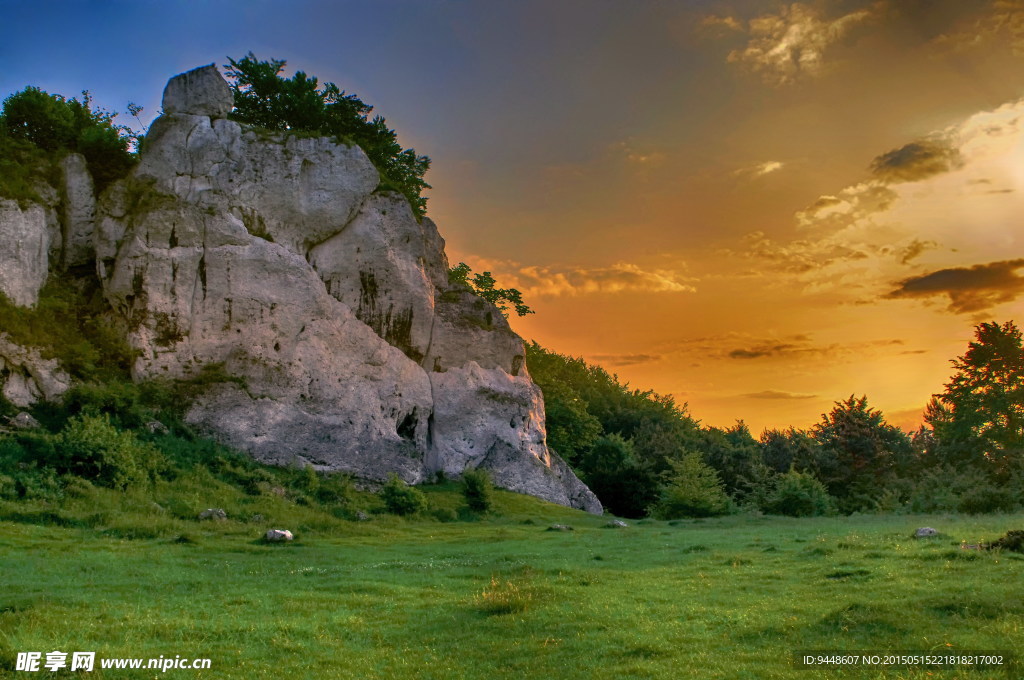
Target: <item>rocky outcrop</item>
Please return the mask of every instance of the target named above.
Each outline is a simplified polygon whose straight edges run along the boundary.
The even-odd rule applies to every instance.
[[[49,273],[51,247],[59,247],[57,220],[53,209],[54,191],[44,192],[44,203],[31,202],[21,206],[18,201],[0,199],[0,242],[4,243],[0,251],[0,291],[13,303],[20,306],[34,306],[38,301],[39,293],[45,283]]]
[[[64,267],[73,267],[91,265],[95,257],[94,237],[95,227],[95,209],[96,205],[93,181],[87,167],[86,160],[81,154],[71,153],[64,157],[59,164],[62,178],[61,195],[61,261]]]
[[[378,190],[379,174],[361,149],[328,139],[259,131],[226,119],[231,93],[214,67],[204,67],[172,79],[164,93],[164,115],[153,123],[140,164],[130,177],[107,190],[96,211],[94,248],[107,299],[130,328],[129,342],[141,352],[134,368],[136,377],[188,377],[213,364],[221,365],[232,378],[215,386],[194,402],[187,419],[262,460],[279,464],[310,464],[321,470],[341,470],[377,480],[394,471],[408,482],[424,481],[440,470],[452,477],[473,466],[490,469],[497,485],[599,513],[599,501],[546,446],[542,395],[525,370],[523,344],[495,307],[463,289],[449,287],[443,241],[430,219],[417,220],[403,197]]]
[[[0,392],[6,400],[19,407],[25,408],[41,400],[54,401],[70,388],[71,384],[70,376],[60,368],[56,359],[44,359],[37,348],[26,348],[11,341],[6,333],[0,332]]]

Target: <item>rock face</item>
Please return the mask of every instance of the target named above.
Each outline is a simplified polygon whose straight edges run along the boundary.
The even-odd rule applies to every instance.
[[[0,290],[15,304],[21,306],[33,306],[38,302],[39,292],[45,283],[49,272],[50,253],[55,222],[50,209],[35,202],[22,208],[17,201],[0,199],[0,240],[4,244],[0,251]]]
[[[91,264],[94,260],[95,250],[93,241],[95,214],[94,186],[84,158],[81,154],[71,153],[64,157],[60,162],[62,177],[62,263],[65,267],[73,267]]]
[[[108,189],[96,209],[95,256],[107,299],[128,324],[131,344],[141,352],[134,368],[136,377],[188,378],[216,365],[233,378],[216,385],[195,402],[187,419],[264,462],[307,465],[380,480],[393,471],[412,484],[441,471],[452,477],[473,466],[489,469],[497,485],[596,513],[602,511],[599,501],[546,446],[542,395],[525,370],[523,345],[496,308],[466,290],[449,288],[444,243],[430,219],[417,220],[402,196],[376,191],[380,176],[362,150],[326,139],[258,131],[223,118],[230,110],[230,89],[213,66],[173,77],[164,92],[164,116],[153,122],[140,163],[131,176]]]
[[[0,390],[4,398],[20,408],[25,408],[41,400],[50,401],[55,400],[68,390],[71,384],[70,376],[59,367],[57,360],[42,358],[38,349],[23,347],[11,341],[6,333],[0,332]]]

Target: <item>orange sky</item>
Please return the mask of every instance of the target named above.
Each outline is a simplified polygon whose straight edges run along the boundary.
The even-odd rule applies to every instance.
[[[912,427],[926,401],[950,376],[949,360],[964,351],[977,321],[1020,319],[1024,277],[1024,58],[1024,2],[975,3],[926,15],[924,2],[732,3],[682,11],[663,28],[700,67],[678,65],[693,90],[679,93],[666,84],[663,97],[637,102],[636,124],[618,137],[595,141],[570,158],[523,169],[517,174],[483,169],[478,158],[435,164],[430,211],[448,240],[449,258],[492,271],[501,285],[519,287],[537,314],[513,322],[523,337],[601,365],[638,387],[673,394],[703,423],[725,427],[742,418],[757,435],[764,427],[809,426],[838,399],[863,394],[895,424]],[[501,132],[529,147],[539,142],[513,125]]]

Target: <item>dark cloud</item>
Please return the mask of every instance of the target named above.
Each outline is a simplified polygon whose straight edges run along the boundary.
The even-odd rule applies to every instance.
[[[968,313],[981,311],[1001,303],[1012,301],[1024,292],[1024,277],[1016,273],[1024,267],[1024,258],[977,265],[971,267],[944,269],[900,281],[897,288],[886,295],[886,299],[909,298],[926,298],[944,295],[950,299],[949,311],[956,313]]]
[[[799,352],[821,351],[812,347],[804,347],[790,343],[782,343],[778,344],[761,344],[750,347],[739,347],[729,352],[729,358],[761,358],[765,356],[780,356],[784,354],[793,354]]]
[[[591,355],[590,358],[599,363],[614,366],[629,366],[658,361],[662,359],[662,355],[640,354],[613,354],[609,355]]]
[[[900,264],[907,264],[914,259],[927,250],[937,247],[937,243],[930,240],[921,240],[915,238],[912,242],[898,252],[899,260]]]
[[[876,157],[871,164],[871,171],[877,177],[885,181],[894,182],[916,181],[944,173],[959,167],[962,163],[958,150],[936,140],[923,140],[910,143]]]
[[[783,391],[771,390],[767,390],[759,392],[739,395],[746,398],[758,399],[777,400],[799,400],[816,398],[818,395],[804,394],[797,394]]]
[[[740,348],[732,350],[728,354],[729,358],[738,359],[751,359],[774,356],[800,351],[800,348],[793,344],[778,344],[776,345],[760,345],[750,348]]]

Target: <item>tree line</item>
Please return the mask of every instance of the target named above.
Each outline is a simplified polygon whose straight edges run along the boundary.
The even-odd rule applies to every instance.
[[[527,363],[532,376],[545,392],[549,446],[569,463],[612,513],[627,517],[693,517],[718,515],[744,508],[795,516],[872,511],[957,512],[977,513],[1016,510],[1024,497],[1024,352],[1021,331],[1012,323],[991,323],[979,324],[965,354],[951,361],[955,372],[942,393],[936,394],[927,407],[924,426],[909,434],[886,422],[882,412],[871,407],[866,396],[842,398],[810,428],[767,429],[756,438],[741,420],[728,429],[702,425],[670,397],[631,388],[606,371],[579,358],[553,353],[534,342],[528,346]]]

